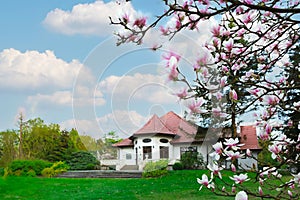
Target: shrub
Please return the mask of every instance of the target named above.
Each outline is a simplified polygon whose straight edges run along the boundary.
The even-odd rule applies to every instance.
[[[174,162],[173,169],[174,170],[182,170],[183,168],[183,166],[181,162],[176,162],[175,164]]]
[[[8,166],[8,167],[6,175],[23,176],[34,176],[41,175],[41,173],[43,169],[52,165],[50,162],[42,160],[13,160]]]
[[[160,161],[153,162],[151,161],[147,163],[146,164],[144,168],[143,177],[147,178],[148,177],[159,177],[164,175],[168,173],[167,169],[168,163],[168,161],[166,160],[158,160]]]
[[[55,170],[54,169],[50,167],[51,168],[47,168],[43,169],[42,174],[42,176],[47,177],[51,177],[55,176]]]
[[[88,170],[95,169],[98,164],[99,166],[99,162],[91,153],[84,151],[80,151],[78,152],[73,152],[70,156],[68,160],[66,160],[67,165],[69,165],[71,170]]]
[[[36,172],[35,171],[31,169],[32,170],[29,170],[26,174],[26,176],[31,177],[36,177]]]
[[[197,169],[203,166],[204,162],[202,154],[198,153],[199,152],[187,151],[189,152],[184,152],[181,156],[181,160],[180,160],[183,166],[183,169]]]
[[[0,168],[0,176],[4,176],[4,173],[5,169],[4,168]]]
[[[67,171],[69,167],[68,165],[61,161],[57,162],[56,162],[50,167],[43,169],[42,172],[41,172],[44,177],[51,177],[55,176],[59,174]]]

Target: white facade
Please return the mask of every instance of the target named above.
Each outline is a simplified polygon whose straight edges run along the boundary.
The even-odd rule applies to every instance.
[[[132,167],[133,169],[142,170],[147,162],[152,161],[157,161],[162,159],[166,159],[169,161],[169,165],[173,165],[176,161],[180,161],[182,153],[189,151],[194,151],[200,153],[203,157],[205,165],[212,161],[209,155],[212,151],[212,145],[209,141],[203,142],[205,134],[200,137],[196,137],[199,131],[206,131],[203,129],[198,130],[198,127],[188,122],[173,112],[170,112],[159,118],[159,117],[155,115],[140,129],[130,137],[123,140],[115,145],[118,149],[118,161],[116,169],[119,170]],[[254,126],[241,126],[240,131],[241,136],[240,140],[246,149],[255,150],[251,152],[256,158],[259,151],[259,149],[257,142],[257,136],[258,128]],[[239,164],[244,168],[249,170],[253,168],[257,169],[257,163],[256,159],[247,159],[238,159]],[[230,167],[230,162],[224,163],[228,169]],[[222,136],[223,132],[222,131],[219,140]]]
[[[241,168],[245,170],[258,170],[257,160],[258,156],[258,151],[255,151],[251,152],[252,156],[256,159],[250,158],[242,158],[238,159],[238,162]]]

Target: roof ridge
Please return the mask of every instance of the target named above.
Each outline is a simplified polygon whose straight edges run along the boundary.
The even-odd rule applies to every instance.
[[[135,136],[135,134],[152,133],[159,133],[176,134],[158,117],[155,113],[146,123],[144,126],[134,133]]]

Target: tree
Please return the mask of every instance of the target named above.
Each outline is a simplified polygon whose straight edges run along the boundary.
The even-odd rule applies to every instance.
[[[12,130],[8,130],[6,131],[0,132],[0,166],[5,167],[13,160],[17,158],[18,158],[18,150],[17,145],[19,142],[19,138],[17,132]]]
[[[215,180],[222,176],[212,176],[209,182],[206,176],[197,182],[205,185],[218,195],[236,196],[236,198],[245,197],[249,195],[264,198],[282,199],[299,198],[299,191],[293,190],[294,186],[299,183],[300,173],[287,182],[281,181],[278,191],[273,194],[263,194],[263,187],[271,187],[271,184],[264,184],[262,177],[265,173],[273,175],[277,179],[281,179],[277,175],[279,169],[291,159],[288,155],[291,148],[296,149],[294,158],[299,158],[299,148],[300,142],[299,127],[295,127],[293,134],[284,134],[284,132],[277,132],[276,129],[282,130],[285,122],[279,120],[280,113],[290,111],[284,118],[292,121],[299,113],[300,105],[298,77],[293,77],[292,69],[299,73],[299,64],[294,65],[297,57],[291,57],[294,63],[289,60],[288,54],[299,41],[299,18],[300,10],[298,1],[233,0],[223,1],[178,1],[164,0],[165,11],[149,24],[145,16],[126,13],[116,20],[111,16],[111,24],[120,26],[124,29],[115,35],[118,35],[117,46],[123,43],[132,42],[138,44],[142,44],[146,34],[160,25],[161,34],[170,39],[175,38],[179,32],[186,30],[197,31],[201,28],[201,21],[206,21],[213,18],[219,22],[211,30],[212,36],[205,44],[194,62],[194,79],[189,79],[184,73],[181,55],[173,49],[169,53],[162,55],[167,67],[169,80],[183,83],[186,87],[177,94],[181,100],[194,99],[188,106],[190,113],[197,115],[200,119],[217,118],[216,123],[209,126],[230,125],[233,138],[217,143],[213,147],[215,151],[213,155],[216,161],[208,168],[217,174],[222,170],[220,158],[232,160],[232,169],[235,173],[235,160],[242,156],[252,157],[251,152],[247,151],[247,155],[241,152],[237,135],[237,126],[244,114],[257,108],[257,119],[261,121],[264,129],[259,135],[260,140],[268,142],[268,149],[273,159],[280,163],[273,168],[269,168],[257,173],[256,180],[262,184],[255,193],[241,183],[249,180],[247,174],[234,175],[232,179],[236,189],[226,193],[221,187],[215,186]],[[152,48],[156,50],[163,45],[157,45]],[[169,19],[169,23],[163,24]],[[290,96],[294,96],[291,101]]]

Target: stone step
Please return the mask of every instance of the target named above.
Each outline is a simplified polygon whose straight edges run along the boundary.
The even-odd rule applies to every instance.
[[[55,177],[64,178],[141,178],[142,176],[142,172],[138,171],[124,171],[106,170],[82,170],[78,171],[68,171],[64,173],[58,175]]]
[[[120,170],[138,170],[138,166],[136,165],[127,165],[123,166]]]

